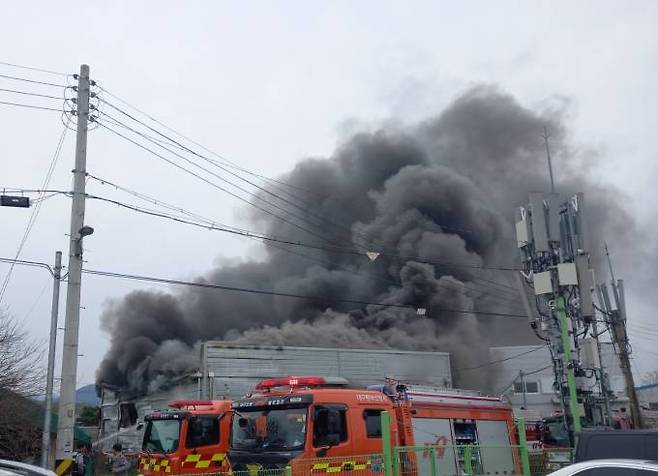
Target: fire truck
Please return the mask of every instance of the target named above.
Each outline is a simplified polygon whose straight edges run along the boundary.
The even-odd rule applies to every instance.
[[[151,413],[145,417],[145,429],[142,450],[138,459],[138,471],[141,476],[170,476],[176,474],[194,474],[223,473],[229,471],[227,455],[231,425],[231,402],[227,400],[214,401],[208,400],[180,400],[169,403],[170,410]]]
[[[392,447],[414,447],[408,452],[401,452],[394,460],[403,474],[430,474],[432,464],[439,468],[438,474],[459,474],[468,467],[477,473],[496,474],[512,474],[520,470],[519,456],[511,447],[516,441],[512,408],[500,398],[485,396],[476,393],[409,385],[389,381],[385,384],[361,389],[348,388],[344,380],[319,377],[287,377],[263,380],[256,387],[256,393],[232,403],[233,415],[229,460],[233,471],[248,471],[252,474],[291,466],[294,474],[382,474],[383,435],[381,413],[387,411],[391,417],[390,435]]]

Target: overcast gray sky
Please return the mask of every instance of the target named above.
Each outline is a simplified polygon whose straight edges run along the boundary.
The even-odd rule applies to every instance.
[[[629,207],[642,225],[655,220],[658,107],[658,1],[390,2],[380,0],[317,2],[161,2],[91,2],[77,5],[58,2],[12,2],[3,8],[3,27],[0,31],[0,60],[74,73],[82,62],[90,64],[92,77],[106,88],[178,130],[245,167],[272,176],[286,171],[303,157],[329,155],[341,138],[353,130],[370,129],[388,121],[412,123],[435,113],[470,86],[481,82],[495,84],[532,109],[554,101],[570,101],[568,122],[574,143],[596,152],[589,174],[628,193]],[[92,202],[87,205],[86,222],[97,230],[86,242],[86,259],[90,268],[188,279],[207,270],[213,262],[256,255],[259,251],[253,242],[134,214],[109,205]],[[229,224],[244,224],[244,207],[235,200],[199,183],[100,129],[89,134],[88,171],[144,193],[154,195]],[[0,186],[39,187],[63,127],[56,113],[0,107]],[[120,297],[141,284],[86,276],[83,285],[79,383],[91,383],[108,338],[99,329],[98,318],[106,300]],[[47,338],[51,285],[45,271],[16,267],[4,302],[38,339]],[[45,202],[21,257],[51,263],[56,248],[66,253],[70,200],[56,196]],[[651,300],[631,293],[631,330],[640,371],[647,371],[655,359],[655,337],[643,331],[654,319]],[[0,256],[13,256],[29,216],[29,210],[5,208],[0,210]],[[69,133],[50,188],[69,189],[73,162],[73,133]],[[0,66],[0,73],[53,81],[62,78]],[[88,192],[125,198],[98,184],[90,182]],[[45,89],[1,81],[3,88],[16,87],[50,93]],[[56,101],[20,99],[24,102],[60,106]],[[0,92],[0,102],[17,98]]]

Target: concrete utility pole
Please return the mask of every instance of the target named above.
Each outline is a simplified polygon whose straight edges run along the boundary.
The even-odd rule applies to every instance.
[[[57,461],[57,473],[62,474],[68,471],[72,463],[72,454],[74,450],[74,435],[76,396],[78,347],[82,260],[82,241],[84,237],[93,233],[93,229],[84,225],[87,134],[88,129],[90,89],[89,66],[83,64],[80,68],[77,90],[77,126],[74,176],[69,249],[68,274],[65,326],[62,361],[61,384],[59,408],[56,457]]]
[[[55,257],[55,265],[53,271],[53,287],[48,355],[44,422],[42,438],[41,465],[44,469],[49,466],[50,442],[50,436],[52,412],[54,373],[58,317],[61,274],[61,268],[62,251],[57,251]]]
[[[635,388],[630,359],[628,337],[626,327],[626,313],[623,280],[615,280],[613,269],[608,248],[606,243],[605,250],[610,272],[612,293],[615,301],[615,307],[613,308],[607,286],[603,285],[599,287],[599,295],[602,300],[601,304],[605,312],[605,318],[611,329],[611,335],[616,347],[620,362],[620,366],[624,377],[625,386],[625,390],[630,403],[631,416],[634,428],[642,428],[642,420],[639,402]]]

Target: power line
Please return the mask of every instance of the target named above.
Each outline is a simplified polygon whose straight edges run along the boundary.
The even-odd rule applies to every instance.
[[[108,117],[131,132],[149,141],[159,147],[227,184],[280,211],[290,216],[295,218],[301,222],[316,228],[323,233],[327,231],[322,224],[311,220],[307,217],[296,212],[291,211],[284,206],[270,201],[252,191],[234,183],[222,176],[217,174],[194,161],[174,151],[162,144],[162,141],[154,141],[144,134],[125,124],[106,113],[102,114]],[[295,207],[304,213],[322,222],[329,223],[334,227],[338,226],[344,228],[342,240],[351,241],[351,232],[348,226],[342,225],[337,225],[329,220],[318,215],[304,207],[284,198],[225,168],[174,141],[176,145],[180,146],[186,151],[208,162],[233,176],[238,178],[281,201]],[[260,209],[257,205],[252,202],[222,188],[219,189],[241,200],[250,205]],[[145,126],[162,136],[168,138],[167,136],[160,133],[156,130],[146,125]],[[320,235],[324,241],[331,242],[324,235]],[[281,219],[279,215],[271,213],[274,216]],[[104,103],[114,107],[105,100]]]
[[[0,91],[18,94],[33,96],[59,100],[64,100],[64,97],[55,96],[36,93],[18,90],[13,89],[1,88],[0,87]]]
[[[54,111],[60,113],[64,111],[61,109],[57,109],[48,107],[32,105],[25,104],[12,102],[2,101],[0,101],[0,104],[5,105],[19,107],[20,107],[43,110]]]
[[[200,223],[130,204],[106,198],[88,194],[87,197],[116,205],[136,212],[159,217],[213,231],[220,231],[257,240],[266,240],[269,245],[281,250],[324,265],[329,268],[335,267],[353,274],[366,275],[375,279],[402,286],[400,281],[356,270],[290,250],[280,244],[302,246],[298,243],[271,237],[267,240],[267,235],[226,225],[176,206],[124,187],[105,179],[97,177],[88,173],[88,177],[102,184],[109,185],[117,189],[158,206],[181,213],[189,217],[196,218]],[[475,288],[468,287],[468,283],[459,284],[445,281],[437,281],[439,286],[458,292],[475,299],[485,296],[505,304],[510,304],[510,299]],[[469,296],[466,292],[467,290],[479,294],[478,296]],[[363,252],[358,254],[360,258],[364,256]],[[325,247],[322,251],[326,251]]]
[[[68,127],[64,127],[59,139],[54,153],[49,164],[42,186],[43,189],[47,188],[53,175],[56,164],[60,155]],[[39,201],[32,211],[25,230],[13,259],[18,259],[33,227],[38,217],[43,201]],[[0,288],[0,302],[2,302],[10,281],[14,268],[14,263],[12,263],[4,278],[2,285]]]
[[[369,300],[352,299],[332,298],[297,294],[224,285],[214,284],[203,282],[195,282],[162,278],[149,276],[129,274],[97,270],[83,269],[83,273],[100,276],[112,277],[133,280],[186,286],[246,293],[293,298],[315,301],[354,304],[369,306],[375,306],[407,309],[417,311],[416,307],[410,305],[367,301]],[[495,317],[499,317],[527,319],[527,316],[521,314],[503,313],[462,309],[432,308],[432,311],[444,313],[483,315]]]
[[[45,268],[52,276],[54,273],[52,267],[47,263],[40,262],[28,260],[24,260],[0,257],[0,262],[7,263],[15,265],[20,265],[32,267],[36,267]]]
[[[521,371],[524,377],[535,374],[553,367],[553,364],[549,364],[549,365],[527,372],[524,370]],[[520,379],[518,374],[511,382],[504,387],[499,390],[495,390],[494,394],[503,394],[511,387]]]
[[[163,141],[138,131],[106,113],[101,114],[107,117],[113,124],[123,127],[153,143],[173,154],[182,157],[163,145],[164,144],[175,146],[217,166],[223,170],[270,194],[270,192],[236,174],[227,170],[223,167],[217,165],[216,161],[200,154],[194,151],[167,135],[151,127],[120,108],[103,99],[99,99],[103,102],[143,126],[154,132],[168,141]],[[101,87],[100,89],[129,107],[139,112],[168,130],[180,136],[216,156],[230,163],[230,161],[200,144],[186,137],[144,112]],[[513,287],[495,281],[483,278],[475,278],[472,283],[475,285],[487,286],[476,282],[481,281],[506,289],[497,291],[507,293],[514,296],[516,293]],[[276,197],[299,208],[299,206],[275,194],[271,194]],[[258,176],[258,174],[254,174],[234,164],[236,169],[254,175]],[[298,217],[315,226],[319,226],[302,217]],[[286,213],[291,214],[291,212],[280,207],[277,207]],[[245,190],[228,181],[228,183],[246,192]],[[439,224],[442,228],[454,230],[452,228]],[[192,163],[203,170],[207,170],[192,161]],[[327,221],[329,220],[319,216],[321,220]],[[456,231],[471,232],[468,230],[458,230]],[[266,201],[269,205],[276,206],[276,205]],[[365,235],[364,240],[369,240]],[[307,213],[312,214],[303,208]],[[219,178],[226,181],[223,177]],[[189,162],[189,159],[183,159]],[[483,292],[479,290],[476,292]]]
[[[344,235],[351,239],[352,233],[360,237],[366,242],[371,242],[373,241],[362,233],[353,231],[350,226],[343,223],[338,223],[326,217],[321,216],[312,211],[303,203],[301,205],[285,198],[257,184],[230,170],[225,166],[189,148],[172,138],[148,125],[126,112],[106,100],[99,99],[104,103],[138,123],[159,135],[169,141],[168,145],[175,145],[181,149],[213,165],[223,171],[231,175],[282,202],[294,207],[303,212],[319,220],[332,226],[342,228],[348,234]],[[114,123],[123,127],[153,143],[173,154],[189,162],[190,161],[169,149],[158,140],[138,131],[106,113],[101,113],[115,122]],[[319,225],[311,222],[305,217],[300,217],[287,210],[257,196],[256,197],[273,206],[314,226],[319,227]],[[472,230],[467,230],[448,226],[441,224],[436,224],[444,230],[472,234]],[[248,193],[249,192],[222,177],[216,175],[193,162],[196,166],[239,189]],[[296,197],[299,201],[304,201]]]
[[[224,165],[231,166],[243,172],[267,181],[273,182],[277,184],[308,193],[313,195],[317,194],[315,192],[277,179],[259,174],[244,168],[199,143],[168,126],[147,113],[107,90],[107,89],[99,85],[99,89],[103,92],[150,119],[164,128],[182,138],[220,159]]]
[[[46,69],[34,67],[22,65],[6,62],[0,62],[0,65],[8,66],[21,69],[52,74],[67,77],[73,75],[66,73],[60,72]]]
[[[324,241],[329,241],[325,237],[296,223],[269,210],[251,202],[247,199],[233,192],[202,176],[197,173],[186,168],[149,148],[118,132],[104,124],[100,123],[98,124],[105,129],[147,151],[177,168],[230,195],[274,217]]]
[[[465,371],[469,371],[478,369],[490,366],[499,363],[515,359],[531,353],[536,352],[545,348],[545,346],[541,345],[537,347],[505,358],[486,362],[475,366],[462,368],[453,370],[457,373]]]
[[[87,198],[113,204],[136,212],[167,219],[177,222],[213,231],[220,231],[259,240],[263,240],[281,250],[292,253],[329,266],[329,263],[317,259],[301,253],[294,252],[281,246],[276,246],[275,243],[299,246],[307,246],[311,248],[323,250],[323,248],[313,246],[280,239],[235,228],[231,229],[212,223],[199,223],[153,210],[149,210],[144,208],[103,197],[87,194]],[[480,296],[470,296],[473,298],[480,298],[486,295],[493,299],[503,300],[502,303],[509,303],[501,296],[491,295],[485,291],[477,289],[469,288],[466,283],[462,283],[463,289],[456,283],[442,281],[438,281],[437,284],[442,287],[467,295],[466,290],[480,293]],[[398,281],[373,275],[368,272],[368,276],[401,286],[403,284]],[[356,274],[361,274],[357,271],[343,268],[344,271]],[[364,254],[358,253],[362,258]],[[339,264],[334,266],[341,268]]]
[[[210,230],[220,231],[283,244],[309,248],[322,251],[341,253],[365,257],[365,253],[355,248],[343,247],[335,245],[321,245],[298,241],[290,239],[280,238],[274,236],[233,227],[220,226],[217,222],[207,223],[201,223],[147,209],[134,205],[124,203],[120,201],[94,195],[87,194],[87,198],[106,202],[141,213],[168,219],[190,225]],[[425,264],[430,264],[439,267],[472,267],[467,264],[444,263],[428,260],[414,256],[390,255],[381,252],[381,256],[389,256]]]
[[[321,245],[285,238],[278,237],[263,233],[223,224],[184,209],[150,197],[120,186],[110,181],[87,173],[89,178],[93,179],[137,196],[141,195],[156,205],[162,205],[173,210],[198,219],[199,222],[189,221],[185,219],[104,197],[87,194],[87,198],[109,203],[138,212],[163,218],[206,229],[231,233],[247,237],[289,245],[303,247],[321,251],[348,254],[364,257],[365,253],[356,248],[345,247],[334,245]],[[507,271],[507,268],[481,267],[467,263],[453,263],[427,260],[418,256],[388,254],[382,251],[381,256],[396,258],[403,260],[432,265],[441,268],[458,268],[462,267],[480,269],[489,269]],[[0,187],[1,190],[18,193],[46,193],[72,195],[70,191],[47,189],[28,189],[4,187]],[[483,292],[477,288],[476,292]]]
[[[31,83],[61,88],[66,88],[67,86],[62,84],[58,84],[49,82],[41,81],[30,79],[19,77],[8,75],[0,74],[0,78]]]
[[[83,269],[83,273],[91,275],[165,284],[169,284],[210,289],[215,289],[236,292],[283,297],[316,301],[355,304],[367,306],[374,306],[407,309],[417,311],[418,309],[411,305],[380,302],[374,302],[366,300],[333,298],[318,296],[314,296],[232,286],[215,284],[204,282],[195,282],[162,278],[150,276],[130,274],[99,270]],[[435,312],[471,315],[482,315],[494,317],[526,319],[526,315],[462,309],[432,308]],[[0,262],[30,266],[42,267],[48,269],[52,274],[52,268],[46,263],[0,257]]]

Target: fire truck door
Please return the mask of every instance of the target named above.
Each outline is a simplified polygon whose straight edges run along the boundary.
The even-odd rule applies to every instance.
[[[436,451],[437,475],[457,475],[456,456],[454,447],[451,420],[447,419],[417,418],[412,418],[412,427],[416,446],[432,446],[436,447]],[[431,474],[431,453],[429,449],[420,453],[416,453],[416,458],[419,468],[418,474],[421,475]]]
[[[316,452],[316,457],[327,457],[347,455],[351,454],[351,445],[348,439],[347,406],[340,404],[332,404],[330,405],[316,405],[313,409],[313,446]]]
[[[489,421],[479,420],[476,422],[480,448],[480,453],[484,474],[514,474],[515,469],[514,464],[514,457],[512,452],[510,436],[508,431],[507,422],[503,421]]]

